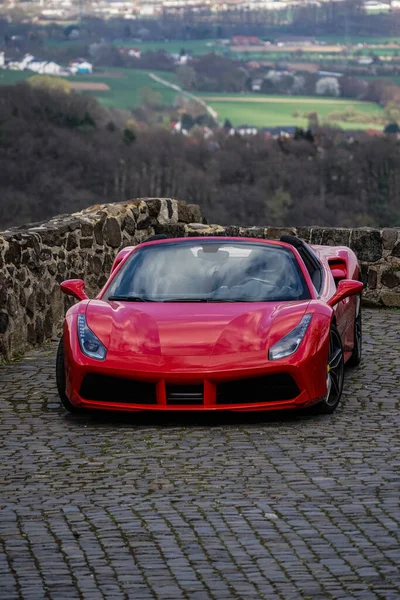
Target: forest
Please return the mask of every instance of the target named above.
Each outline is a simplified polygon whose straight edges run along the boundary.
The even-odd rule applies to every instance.
[[[213,139],[171,133],[167,127],[135,128],[126,112],[102,108],[92,97],[33,87],[25,83],[0,88],[0,229],[44,220],[56,214],[74,212],[93,204],[150,196],[172,197],[199,204],[208,222],[249,225],[400,226],[400,144],[396,135],[371,136],[364,133],[346,134],[338,130],[315,128],[312,134],[299,131],[290,139],[268,139],[261,134],[251,137],[229,136],[224,129],[215,132]]]

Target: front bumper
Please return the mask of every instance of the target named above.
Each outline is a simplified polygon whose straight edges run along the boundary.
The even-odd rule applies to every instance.
[[[146,363],[142,362],[142,357],[128,368],[125,362],[121,367],[113,360],[101,362],[87,359],[79,352],[77,356],[70,351],[66,366],[67,383],[66,392],[72,404],[78,407],[104,410],[123,411],[260,411],[303,408],[318,402],[326,392],[326,359],[319,365],[318,355],[311,360],[304,356],[303,360],[269,361],[258,353],[253,356],[243,355],[241,360],[236,354],[228,366],[227,359],[218,358],[212,363],[208,357],[165,357],[152,361],[148,356]]]

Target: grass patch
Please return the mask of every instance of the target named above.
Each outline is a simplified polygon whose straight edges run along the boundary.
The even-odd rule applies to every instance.
[[[102,92],[84,92],[90,93],[95,96],[101,105],[108,107],[113,107],[123,109],[137,108],[141,102],[140,93],[140,89],[148,87],[160,93],[165,106],[172,106],[177,92],[153,80],[149,75],[147,71],[134,69],[112,69],[106,68],[103,75],[100,71],[96,73],[96,80],[100,81],[109,86],[110,90]],[[151,71],[155,74],[173,83],[177,81],[174,73],[159,71]],[[89,82],[94,80],[94,76],[77,76],[70,78],[71,82]],[[121,77],[114,77],[116,73],[121,75]],[[108,78],[107,73],[111,74]]]
[[[378,44],[393,43],[400,42],[400,36],[358,36],[350,35],[346,36],[343,34],[330,34],[328,35],[318,36],[315,38],[317,41],[321,41],[329,43],[350,44],[366,43],[369,44]]]
[[[110,88],[108,91],[94,90],[93,91],[87,90],[80,92],[95,96],[101,105],[108,107],[113,107],[123,109],[135,108],[141,104],[140,91],[141,88],[149,87],[156,91],[161,93],[162,99],[165,106],[172,106],[177,92],[157,82],[150,78],[147,71],[135,69],[105,68],[101,71],[97,71],[92,75],[84,75],[66,78],[72,83],[103,83]],[[0,72],[0,85],[11,85],[25,80],[35,73],[28,71],[9,71],[5,70]],[[174,73],[161,71],[151,71],[155,74],[173,83],[176,83],[176,77]]]
[[[190,51],[197,55],[202,54],[206,54],[213,51],[222,51],[223,47],[221,45],[217,45],[217,39],[193,40],[156,41],[142,42],[137,42],[127,39],[122,40],[114,40],[113,45],[117,47],[123,47],[127,46],[132,47],[137,47],[143,52],[149,51],[164,50],[170,53],[179,53],[182,48],[184,48],[186,52]]]
[[[306,127],[308,122],[307,114],[313,112],[317,113],[321,122],[331,122],[345,129],[361,129],[376,128],[378,119],[383,117],[383,111],[378,105],[368,102],[314,98],[281,96],[265,96],[259,95],[260,102],[249,101],[244,95],[231,95],[227,101],[228,95],[224,94],[224,100],[216,100],[216,94],[212,95],[213,99],[202,94],[203,98],[219,113],[220,120],[229,119],[236,126],[243,124],[253,125],[259,127],[292,126]],[[360,120],[345,121],[350,112],[353,116],[359,114]],[[338,118],[332,119],[331,114]],[[262,102],[263,97],[266,101]]]
[[[16,71],[0,70],[0,85],[13,85],[25,81],[29,77],[33,75],[34,73],[30,71]]]

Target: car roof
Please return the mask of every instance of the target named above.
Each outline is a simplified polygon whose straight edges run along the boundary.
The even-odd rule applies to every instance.
[[[167,238],[159,239],[150,239],[139,243],[135,248],[139,246],[149,245],[164,244],[180,242],[186,243],[193,242],[203,243],[208,241],[221,242],[249,243],[254,244],[268,244],[285,247],[292,249],[295,247],[283,241],[261,238],[229,236],[192,236],[190,237]]]

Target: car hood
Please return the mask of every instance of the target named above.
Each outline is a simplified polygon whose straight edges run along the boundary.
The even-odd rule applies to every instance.
[[[264,351],[297,325],[306,311],[309,301],[269,303],[135,303],[111,301],[93,300],[87,304],[86,315],[88,326],[96,334],[106,347],[109,355],[120,356],[132,353],[163,356],[213,356],[247,352]]]

